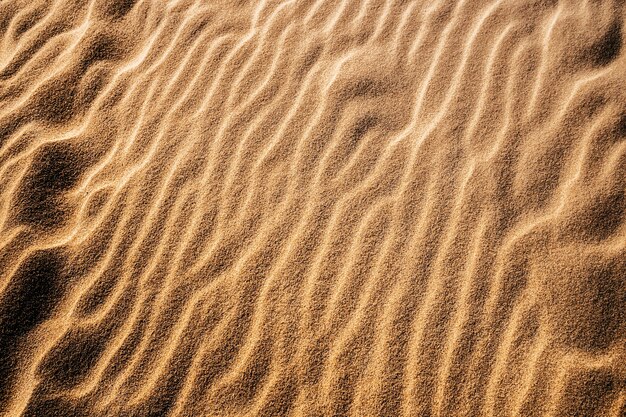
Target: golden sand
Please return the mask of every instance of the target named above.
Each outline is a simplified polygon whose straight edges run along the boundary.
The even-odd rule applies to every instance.
[[[626,416],[626,54],[623,47],[626,3],[615,0],[231,0],[5,0],[0,3],[0,407],[1,416]]]

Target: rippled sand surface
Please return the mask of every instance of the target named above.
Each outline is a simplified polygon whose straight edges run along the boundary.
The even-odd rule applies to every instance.
[[[164,0],[5,0],[0,2],[0,416],[613,416],[626,416],[626,103],[625,2],[614,0],[258,0],[254,1]]]

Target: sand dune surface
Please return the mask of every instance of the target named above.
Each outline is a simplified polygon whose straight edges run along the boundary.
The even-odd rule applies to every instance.
[[[615,0],[0,0],[0,416],[626,416],[626,52],[626,2]]]

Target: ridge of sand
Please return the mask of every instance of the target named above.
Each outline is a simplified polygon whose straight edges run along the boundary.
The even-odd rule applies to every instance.
[[[0,10],[0,416],[623,416],[626,411],[626,60],[623,48],[626,3],[620,1],[528,0],[403,1],[397,0],[290,1],[4,0]]]

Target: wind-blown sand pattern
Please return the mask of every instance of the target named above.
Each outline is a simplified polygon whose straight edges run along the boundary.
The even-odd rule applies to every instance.
[[[4,0],[0,4],[0,410],[2,416],[624,416],[626,412],[626,57],[623,46],[626,4],[619,1],[570,0],[406,1],[397,0],[203,1]]]

